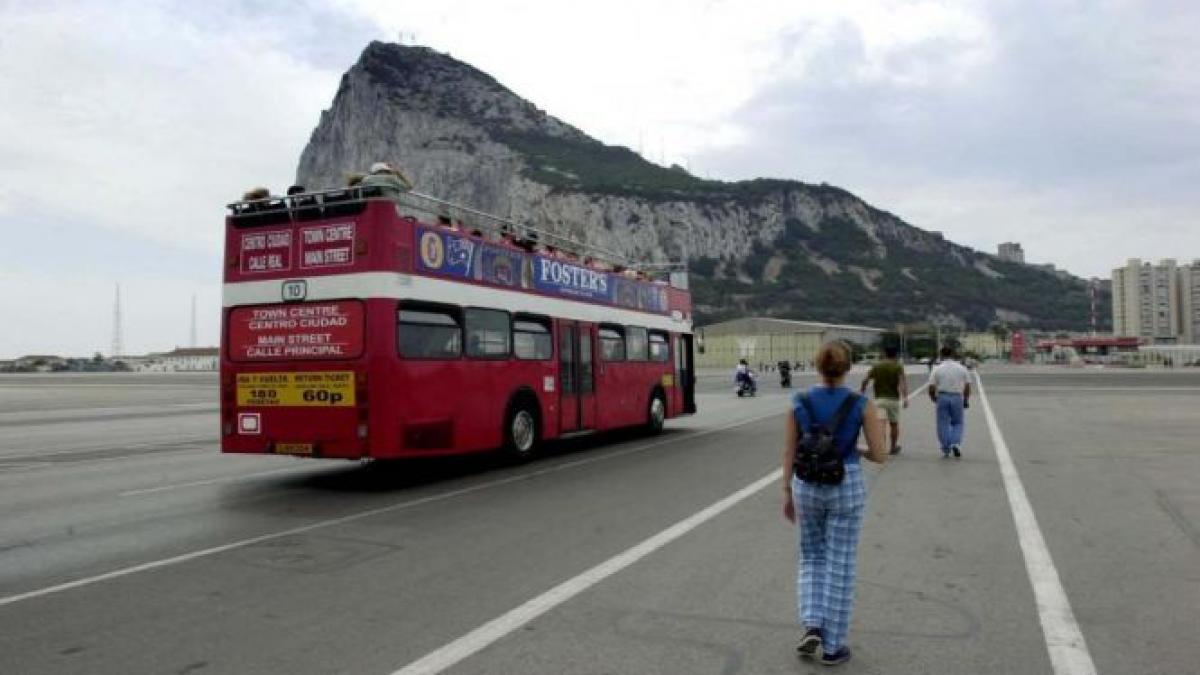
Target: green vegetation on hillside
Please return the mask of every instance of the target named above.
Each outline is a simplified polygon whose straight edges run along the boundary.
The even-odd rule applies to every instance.
[[[700,322],[718,321],[748,314],[860,324],[884,327],[900,322],[922,321],[933,315],[953,314],[962,318],[972,329],[983,330],[996,320],[996,307],[1028,315],[1037,326],[1049,329],[1077,329],[1083,327],[1091,304],[1086,285],[1080,281],[1069,282],[1035,268],[987,259],[989,266],[1004,277],[992,279],[971,265],[962,264],[951,254],[949,242],[943,255],[915,251],[896,242],[888,242],[886,257],[875,257],[873,243],[861,229],[847,219],[835,216],[822,219],[818,231],[790,219],[772,247],[757,245],[741,263],[741,271],[754,282],[739,281],[731,274],[720,280],[713,275],[719,261],[701,258],[690,265],[693,293]],[[781,253],[787,260],[775,282],[762,281],[762,269],[767,259]],[[872,282],[877,290],[869,290],[849,265],[880,272]],[[809,251],[841,266],[839,270],[828,271],[810,261]]]

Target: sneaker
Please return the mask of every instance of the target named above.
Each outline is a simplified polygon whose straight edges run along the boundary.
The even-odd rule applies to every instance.
[[[901,446],[897,445],[891,449],[889,454],[892,455],[898,455],[901,451]]]
[[[833,653],[823,652],[819,661],[822,665],[829,666],[833,666],[840,665],[846,662],[852,657],[848,647],[843,646],[841,649]]]
[[[950,456],[950,450],[948,449],[943,449],[942,451],[942,455],[944,459],[949,458]]]
[[[801,657],[812,657],[818,654],[822,645],[822,638],[820,629],[816,628],[808,628],[796,649],[798,653]]]
[[[952,446],[952,450],[955,458],[961,458],[960,446],[956,444]]]

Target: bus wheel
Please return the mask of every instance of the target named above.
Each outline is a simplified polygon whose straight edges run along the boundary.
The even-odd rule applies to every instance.
[[[666,405],[663,397],[661,393],[655,392],[652,396],[649,404],[647,425],[648,431],[652,434],[656,434],[662,431],[665,423],[666,415]]]
[[[532,457],[536,450],[539,436],[536,410],[529,403],[518,401],[510,408],[505,427],[505,449],[510,456],[519,460],[526,460]]]

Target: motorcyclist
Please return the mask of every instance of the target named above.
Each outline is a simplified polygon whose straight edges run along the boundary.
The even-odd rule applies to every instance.
[[[791,364],[785,360],[783,361],[779,361],[777,365],[780,378],[781,387],[787,388],[791,388]]]
[[[745,359],[740,359],[738,364],[735,369],[734,378],[736,389],[740,396],[743,391],[753,392],[756,388],[754,375]]]

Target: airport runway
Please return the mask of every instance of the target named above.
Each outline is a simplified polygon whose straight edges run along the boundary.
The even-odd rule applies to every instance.
[[[534,673],[807,673],[825,670],[795,658],[794,531],[781,519],[777,479],[786,394],[767,376],[757,399],[738,400],[723,377],[703,380],[699,416],[670,421],[661,437],[611,436],[556,445],[539,461],[510,467],[489,456],[386,467],[268,457],[221,456],[217,451],[216,378],[211,375],[98,375],[0,377],[0,673]],[[882,469],[870,468],[868,515],[860,549],[858,602],[850,639],[855,658],[841,670],[853,673],[1200,673],[1195,627],[1200,619],[1200,372],[995,367],[981,371],[989,406],[973,398],[963,460],[943,460],[934,447],[932,405],[920,394],[906,413],[902,454]],[[909,377],[914,390],[924,380],[923,369]]]

